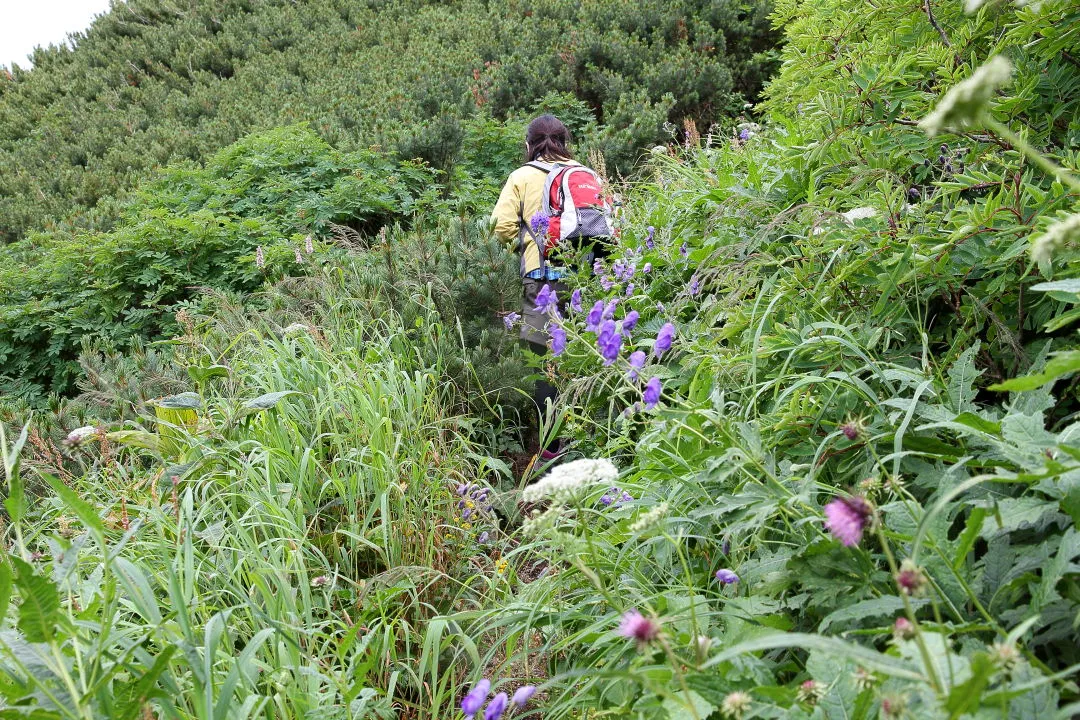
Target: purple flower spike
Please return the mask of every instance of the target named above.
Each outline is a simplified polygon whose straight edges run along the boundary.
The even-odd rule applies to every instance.
[[[578,313],[582,312],[581,297],[581,289],[579,288],[573,291],[570,302],[570,306],[573,311]]]
[[[643,268],[643,273],[647,274],[652,272],[652,264],[650,263],[646,263]]]
[[[489,680],[485,678],[476,683],[462,701],[461,706],[462,710],[466,717],[471,718],[480,710],[489,693],[491,684]]]
[[[658,377],[653,377],[648,382],[644,390],[642,398],[645,404],[646,409],[651,409],[658,404],[662,391],[662,384]]]
[[[700,283],[696,275],[691,278],[688,289],[691,296],[695,296],[699,293],[700,289]]]
[[[685,241],[680,248],[680,255],[684,258],[688,256],[688,245]]]
[[[513,704],[519,708],[524,708],[536,691],[535,686],[527,685],[518,689],[514,694],[512,700]]]
[[[516,323],[520,320],[521,315],[515,312],[511,312],[502,319],[507,330],[511,330]]]
[[[654,238],[655,232],[655,227],[649,226],[647,229],[646,247],[649,249],[653,249],[655,246]]]
[[[587,321],[586,330],[591,331],[596,330],[603,319],[603,315],[605,307],[603,300],[597,300],[587,316],[586,321]]]
[[[486,544],[489,539],[489,532],[485,531],[480,534],[477,541],[481,544]]]
[[[725,585],[733,584],[739,582],[739,578],[737,574],[728,569],[719,569],[715,575],[717,580]]]
[[[628,332],[634,329],[641,315],[636,310],[632,310],[627,313],[623,321],[623,329]]]
[[[497,720],[501,717],[507,706],[508,702],[508,697],[505,692],[500,692],[490,702],[484,712],[484,720]]]
[[[871,519],[873,510],[868,501],[859,496],[837,497],[823,508],[826,516],[825,527],[830,533],[844,545],[850,547],[857,546],[861,540],[864,529]]]
[[[671,348],[675,332],[675,328],[673,324],[668,321],[661,329],[658,334],[654,344],[654,352],[658,357]]]
[[[621,348],[622,340],[622,336],[617,332],[614,320],[605,320],[601,326],[597,339],[597,344],[601,354],[604,359],[604,365],[609,366],[617,359]]]
[[[614,281],[608,276],[603,276],[600,280],[600,284],[605,291],[611,290],[614,285]]]
[[[602,261],[599,258],[594,260],[593,267],[593,275],[599,275],[603,274],[604,269]]]
[[[620,497],[620,502],[629,502],[634,500],[633,496],[626,491],[623,491]]]
[[[626,289],[626,293],[625,293],[627,297],[631,297],[633,295],[635,288],[635,283],[629,283]]]
[[[565,349],[567,342],[567,337],[565,331],[561,326],[556,325],[551,328],[550,333],[551,340],[550,343],[552,352],[554,356],[560,356]]]
[[[605,320],[613,319],[618,300],[612,298],[605,306],[603,312],[602,319]]]
[[[557,293],[550,288],[550,285],[545,284],[537,294],[535,306],[538,311],[544,314],[549,314],[558,311],[558,302]]]

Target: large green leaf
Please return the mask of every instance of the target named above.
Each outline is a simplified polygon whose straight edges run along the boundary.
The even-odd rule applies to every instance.
[[[56,625],[60,618],[60,598],[56,585],[49,580],[34,573],[33,567],[28,563],[12,555],[10,560],[15,572],[15,586],[19,593],[21,600],[18,611],[18,628],[28,642],[35,643],[50,642],[54,637]]]
[[[891,618],[904,610],[904,604],[901,598],[894,596],[885,596],[877,598],[865,600],[840,608],[823,618],[818,628],[818,632],[824,632],[836,623],[840,623],[868,618],[887,617]],[[915,608],[925,605],[928,601],[920,598],[912,598],[910,601]]]
[[[1033,390],[1053,381],[1060,377],[1080,370],[1080,351],[1068,351],[1053,354],[1042,371],[1004,381],[989,386],[990,390],[1017,392]]]

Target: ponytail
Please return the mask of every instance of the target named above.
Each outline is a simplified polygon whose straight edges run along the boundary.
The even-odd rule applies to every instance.
[[[543,158],[554,160],[566,160],[573,159],[568,147],[570,141],[569,132],[563,123],[551,114],[545,114],[534,119],[529,125],[526,132],[526,161],[531,162]]]

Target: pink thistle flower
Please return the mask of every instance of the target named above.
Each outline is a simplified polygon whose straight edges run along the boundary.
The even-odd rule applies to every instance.
[[[634,639],[640,647],[644,647],[657,638],[660,632],[660,626],[657,620],[643,616],[639,611],[633,609],[626,612],[622,617],[617,633],[624,637]]]
[[[859,544],[864,530],[872,516],[873,508],[865,499],[859,496],[849,496],[847,497],[838,497],[824,507],[824,512],[826,517],[825,528],[846,547],[853,547]]]

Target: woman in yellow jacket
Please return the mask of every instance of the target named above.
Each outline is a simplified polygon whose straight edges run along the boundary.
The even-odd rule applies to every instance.
[[[506,241],[517,239],[523,285],[521,338],[535,354],[542,355],[547,352],[550,336],[545,327],[551,316],[536,309],[537,295],[545,285],[558,295],[560,312],[564,315],[569,289],[561,282],[562,270],[543,263],[539,248],[544,241],[546,224],[540,216],[547,172],[526,164],[511,173],[502,190],[492,215],[496,235]],[[565,125],[552,115],[544,115],[532,120],[526,131],[526,162],[576,164],[569,150],[569,133]],[[549,401],[553,403],[557,392],[551,384],[542,379],[537,381],[533,397],[542,416]],[[550,460],[557,456],[553,442],[541,450],[541,459]]]

